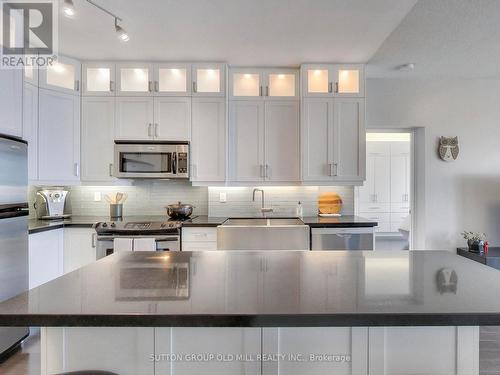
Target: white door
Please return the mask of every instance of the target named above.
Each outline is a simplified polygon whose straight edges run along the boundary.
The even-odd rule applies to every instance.
[[[226,170],[226,106],[224,98],[192,98],[192,117],[191,154],[191,181],[218,182],[225,182]]]
[[[80,177],[80,97],[73,95],[51,90],[44,89],[40,88],[39,93],[39,179],[43,181],[62,182],[74,182],[79,181]]]
[[[63,228],[54,230],[37,233],[29,235],[29,288],[31,289],[54,279],[62,275],[63,273]]]
[[[333,83],[334,77],[332,76],[331,65],[315,64],[309,64],[301,66],[302,86],[302,96],[307,97],[333,97]]]
[[[273,181],[300,181],[300,176],[299,112],[299,101],[265,101],[265,172],[266,180]]]
[[[229,121],[229,147],[230,179],[233,181],[262,181],[265,175],[264,150],[264,101],[252,101],[231,101],[229,105],[230,106]]]
[[[256,68],[231,68],[229,74],[229,93],[231,100],[263,98],[264,93],[262,69]]]
[[[39,85],[38,78],[39,80],[39,71],[38,67],[29,66],[25,66],[24,71],[24,82],[27,83],[37,86]]]
[[[225,65],[217,63],[197,63],[192,65],[192,96],[225,96]]]
[[[332,66],[331,72],[334,82],[334,95],[337,97],[365,97],[364,78],[364,66],[360,64],[342,64]]]
[[[110,62],[90,62],[82,64],[82,95],[87,96],[114,96],[116,89],[115,64]]]
[[[152,64],[144,63],[121,63],[116,65],[116,79],[117,81],[116,96],[151,96],[153,93],[153,81],[154,77]]]
[[[391,198],[390,195],[391,188],[390,184],[391,178],[391,160],[389,156],[385,155],[378,156],[373,156],[374,162],[374,202],[379,203],[390,203]]]
[[[96,258],[95,237],[96,233],[93,228],[64,228],[63,267],[64,274],[71,272],[97,260]]]
[[[109,181],[113,180],[112,174],[113,170],[114,146],[115,106],[115,97],[84,97],[82,100],[82,136],[81,144],[82,170],[81,177],[82,181]]]
[[[364,99],[339,98],[334,100],[334,127],[333,144],[334,146],[333,173],[335,181],[357,181],[361,182],[365,179],[366,147],[366,140],[364,116],[365,116],[364,103]]]
[[[303,180],[308,181],[328,181],[332,179],[332,161],[333,157],[332,150],[332,142],[329,140],[333,138],[333,100],[329,99],[313,98],[304,98],[303,102],[301,138],[302,144],[302,160]]]
[[[115,138],[125,140],[151,140],[154,136],[154,98],[136,97],[116,97],[116,104]]]
[[[391,158],[391,203],[404,203],[408,202],[409,171],[409,155],[392,155]]]
[[[65,93],[76,95],[80,95],[81,67],[81,63],[78,61],[67,57],[59,56],[57,60],[51,65],[39,69],[39,83],[41,88],[54,90]]]
[[[264,87],[263,92],[264,95],[267,100],[296,100],[299,96],[299,70],[295,69],[273,68],[275,69],[265,69],[262,74]]]
[[[175,63],[154,64],[154,88],[155,96],[191,96],[191,64]]]
[[[181,141],[189,141],[191,137],[191,97],[156,97],[154,100],[154,138],[158,140]]]
[[[375,202],[375,162],[376,156],[368,155],[366,159],[366,178],[362,186],[359,187],[358,194],[358,198],[361,205],[360,209],[363,209],[364,204],[371,203]]]
[[[13,136],[22,137],[23,133],[23,117],[23,70],[17,69],[0,69],[0,87],[2,88],[0,91],[0,133]]]
[[[23,109],[23,137],[28,143],[28,179],[35,182],[38,178],[38,87],[31,84],[24,84]]]

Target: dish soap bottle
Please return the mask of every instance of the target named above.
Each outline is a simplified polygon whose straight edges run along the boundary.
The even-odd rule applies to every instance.
[[[303,206],[301,202],[302,201],[299,201],[296,207],[296,216],[300,218],[304,217],[303,216]]]

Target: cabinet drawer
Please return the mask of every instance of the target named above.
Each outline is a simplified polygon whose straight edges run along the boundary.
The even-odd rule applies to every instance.
[[[391,205],[391,212],[402,213],[409,213],[409,208],[410,210],[409,203],[394,203],[392,204]]]
[[[217,242],[204,242],[200,241],[196,242],[183,241],[182,244],[182,251],[210,251],[217,250]]]
[[[217,242],[217,227],[188,227],[186,228],[182,228],[182,239],[183,243],[186,242]]]
[[[390,212],[390,205],[385,203],[360,203],[359,210],[361,212],[369,213],[380,212]]]
[[[360,216],[366,219],[376,221],[380,224],[382,222],[389,222],[391,217],[392,216],[388,213],[368,212],[360,212],[359,215]]]

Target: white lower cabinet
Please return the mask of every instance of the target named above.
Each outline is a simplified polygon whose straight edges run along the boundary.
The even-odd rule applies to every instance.
[[[209,97],[205,98],[198,97],[192,99],[192,118],[191,141],[191,167],[190,169],[192,182],[224,182],[226,178],[226,104],[224,98]]]
[[[80,181],[80,97],[70,94],[39,88],[39,123],[38,144],[39,180],[49,182],[65,183],[70,184]]]
[[[31,234],[29,236],[29,288],[31,289],[63,275],[63,228]]]
[[[196,374],[213,375],[261,375],[261,362],[256,358],[261,352],[261,328],[156,328],[155,341],[156,354],[171,354],[179,356],[185,360],[167,361],[160,360],[155,363],[155,375],[192,375]],[[237,355],[252,357],[256,360],[245,361],[236,359]],[[193,360],[186,360],[184,355],[201,355]],[[230,355],[234,356],[232,360],[228,359]]]
[[[55,374],[66,372],[88,370],[95,370],[108,371],[122,375],[154,375],[154,362],[151,357],[155,353],[154,340],[154,328],[81,327],[63,328],[55,327],[41,328],[42,354],[42,374]]]
[[[217,250],[217,227],[182,227],[182,250],[186,251]]]
[[[76,228],[68,227],[64,229],[63,265],[63,271],[66,273],[73,271],[97,260],[96,256],[95,237],[96,233],[93,228]]]
[[[28,177],[29,181],[34,181],[38,180],[38,87],[28,83],[24,83],[23,106],[23,137],[28,143]]]
[[[81,181],[112,181],[114,150],[115,101],[115,97],[82,97],[82,129],[81,134],[82,162]]]
[[[0,69],[0,87],[2,88],[0,91],[0,134],[21,137],[23,136],[23,69]]]

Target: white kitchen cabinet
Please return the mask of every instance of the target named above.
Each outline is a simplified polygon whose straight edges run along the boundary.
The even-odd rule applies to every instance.
[[[38,67],[30,66],[25,66],[24,71],[24,81],[25,83],[29,83],[33,85],[38,86],[39,82],[38,83],[39,75],[39,71]]]
[[[263,181],[265,176],[265,157],[264,153],[265,149],[264,141],[265,123],[264,102],[259,100],[252,101],[248,100],[246,101],[230,101],[229,106],[229,150],[230,180],[247,182],[258,181]]]
[[[391,146],[391,175],[395,177],[391,179],[391,203],[399,204],[404,203],[409,204],[410,188],[410,164],[409,149],[408,145],[403,142],[399,143],[394,142]]]
[[[367,144],[366,179],[363,186],[359,187],[359,196],[360,210],[364,212],[364,207],[376,203],[390,203],[391,199],[390,195],[391,173],[391,168],[390,143],[384,142],[368,142]]]
[[[156,97],[154,100],[154,138],[158,140],[181,141],[189,141],[191,138],[191,98],[187,97]]]
[[[42,366],[41,373],[45,375],[66,372],[93,370],[107,371],[123,375],[155,375],[155,362],[151,360],[151,355],[155,353],[154,340],[154,328],[144,327],[137,328],[127,327],[49,327],[41,329],[42,353]]]
[[[301,67],[302,85],[302,96],[309,97],[365,97],[365,87],[364,66],[360,64],[306,64]]]
[[[270,101],[265,103],[265,130],[264,134],[265,144],[265,172],[266,180],[270,181],[289,182],[300,181],[300,173],[299,114],[299,105],[298,101]]]
[[[79,181],[80,177],[80,97],[62,92],[39,88],[39,125],[38,144],[39,178],[42,181],[52,181],[56,183],[73,183]]]
[[[28,143],[28,177],[29,181],[34,181],[38,180],[38,86],[27,83],[24,84],[23,105],[23,137]]]
[[[154,138],[154,99],[145,97],[116,97],[116,104],[115,133],[115,139],[128,140],[150,140]]]
[[[325,98],[303,98],[302,131],[302,155],[303,181],[328,181],[345,184],[349,183],[360,184],[365,178],[365,143],[364,99],[342,98],[329,99]]]
[[[94,228],[78,228],[66,227],[64,230],[63,253],[63,270],[64,274],[71,272],[86,265],[96,261],[96,248],[95,239],[96,233]]]
[[[116,96],[149,96],[153,95],[154,89],[154,85],[153,81],[154,77],[154,69],[152,64],[143,62],[141,63],[116,63],[116,79],[117,83]]]
[[[299,138],[299,106],[297,101],[271,101],[251,100],[237,101],[230,101],[229,125],[229,149],[230,177],[231,181],[243,182],[258,181],[292,182],[299,180],[300,151]]]
[[[226,178],[226,103],[224,98],[192,98],[192,118],[191,143],[190,147],[191,155],[191,182],[223,182]]]
[[[82,98],[82,110],[81,153],[81,181],[112,181],[113,163],[115,112],[115,97],[96,97],[92,96]]]
[[[217,63],[196,63],[192,65],[192,96],[225,96],[225,64]]]
[[[0,90],[0,134],[4,134],[13,136],[22,137],[23,135],[23,70],[17,69],[0,69],[0,86],[3,90]]]
[[[191,96],[192,81],[191,78],[191,65],[183,63],[162,63],[154,65],[154,91],[156,96]]]
[[[217,250],[217,227],[182,227],[182,251],[198,251],[213,250]]]
[[[275,68],[232,68],[229,73],[229,87],[231,100],[261,99],[266,100],[278,100],[297,99],[299,94],[299,87],[298,82],[299,72],[297,69]]]
[[[81,63],[78,61],[67,57],[59,56],[57,60],[51,65],[39,69],[39,82],[40,88],[48,89],[75,95],[80,95],[81,67]]]
[[[217,360],[217,354],[248,356],[254,358],[261,353],[261,328],[228,328],[224,327],[214,328],[187,328],[177,327],[171,328],[163,327],[155,329],[155,352],[160,353],[177,355],[204,354],[213,354],[216,358],[205,361],[190,360],[178,361],[160,361],[155,364],[155,375],[191,375],[195,374],[216,375],[261,375],[261,361],[243,361],[235,360],[231,361]]]
[[[289,327],[285,328],[263,328],[262,350],[264,355],[282,355],[278,361],[264,361],[262,375],[321,375],[325,374],[346,375],[365,375],[369,374],[367,365],[368,353],[368,328],[362,327],[316,327],[304,328]],[[331,355],[330,360],[324,358],[318,359],[320,355],[327,355]],[[336,361],[333,357],[334,355],[340,356]],[[316,355],[316,359],[310,357]]]
[[[59,277],[63,274],[63,228],[36,233],[29,235],[29,288],[31,289]]]
[[[82,64],[82,95],[87,96],[114,96],[116,88],[115,81],[116,83],[115,71],[115,63],[111,62],[87,62]]]

